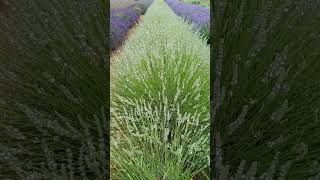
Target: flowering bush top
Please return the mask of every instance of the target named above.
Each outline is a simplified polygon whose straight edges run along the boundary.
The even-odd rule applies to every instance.
[[[119,9],[115,9],[111,10],[110,18],[110,22],[111,30],[110,28],[111,44],[111,49],[113,50],[117,48],[121,43],[124,39],[131,26],[139,19],[140,14],[135,10],[131,7],[127,7],[129,8]]]
[[[175,0],[166,0],[167,3],[171,8],[177,15],[182,17],[194,24],[195,26],[196,27],[203,31],[204,31],[209,34],[205,34],[208,35],[209,35],[210,18],[210,10],[209,8],[197,5],[191,4],[186,3],[181,1]]]

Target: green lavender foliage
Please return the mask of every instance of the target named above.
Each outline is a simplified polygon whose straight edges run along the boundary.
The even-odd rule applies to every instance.
[[[289,0],[280,1],[268,0],[249,1],[251,0],[235,1],[215,0],[212,4],[212,16],[213,22],[211,51],[213,59],[212,68],[212,83],[213,92],[211,101],[213,122],[212,141],[212,167],[216,179],[319,179],[319,147],[320,123],[319,118],[320,96],[320,76],[319,72],[320,64],[319,58],[320,32],[320,2],[316,0],[304,1],[297,0],[293,1]]]
[[[191,4],[200,5],[205,7],[209,7],[210,5],[210,1],[208,0],[183,0],[183,1]]]
[[[136,4],[137,1],[135,0],[110,0],[110,9],[119,9],[126,8],[135,4]]]
[[[55,179],[59,180],[66,179],[106,179],[108,175],[107,155],[108,135],[106,119],[108,115],[108,56],[109,46],[108,42],[109,26],[108,12],[109,2],[102,0],[82,0],[78,1],[48,0],[31,0],[19,1],[7,0],[1,1],[0,22],[0,140],[0,179]]]
[[[119,55],[115,57],[114,62],[111,66],[111,130],[111,176],[116,179],[188,179],[198,176],[205,180],[208,175],[209,152],[209,47],[199,34],[192,31],[192,26],[175,15],[173,11],[162,1],[156,0],[150,7],[141,21],[123,47]]]
[[[133,5],[134,10],[135,9],[142,14],[146,14],[145,13],[150,5],[153,3],[153,0],[141,0],[137,2],[135,2],[137,3]]]

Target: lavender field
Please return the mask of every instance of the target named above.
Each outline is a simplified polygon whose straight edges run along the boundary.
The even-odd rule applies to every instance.
[[[130,29],[135,26],[138,22],[140,16],[144,14],[150,5],[154,0],[112,0],[111,3],[110,19],[111,33],[110,35],[111,39],[111,49],[115,50],[120,47],[126,38]],[[167,0],[166,2],[175,13],[179,16],[183,18],[194,26],[194,31],[199,32],[205,39],[209,39],[209,29],[210,15],[209,8],[196,5],[189,4],[181,1],[175,0]]]
[[[132,34],[124,41],[121,49],[112,65],[111,74],[111,107],[112,111],[111,154],[112,178],[117,179],[145,179],[204,180],[209,179],[211,171],[214,179],[231,180],[277,179],[281,180],[320,179],[319,137],[320,77],[319,49],[320,5],[319,1],[272,1],[266,0],[220,1],[210,10],[208,6],[200,6],[187,0],[183,1],[173,0],[154,0],[139,23],[131,29]],[[213,33],[209,30],[210,13],[215,13],[212,22],[215,28]],[[211,135],[211,149],[215,155],[210,158],[209,135]],[[208,41],[210,33],[218,39]],[[209,69],[211,65],[212,76],[209,80]],[[208,93],[211,87],[213,94]],[[211,161],[214,166],[209,167]]]
[[[210,6],[210,0],[0,0],[0,180],[216,180],[320,180],[320,8],[320,0],[214,0]]]
[[[154,0],[143,16],[139,19],[140,14],[136,13],[129,7],[122,13],[128,16],[125,22],[119,14],[111,16],[111,21],[117,29],[111,35],[122,44],[111,66],[111,123],[112,127],[111,134],[111,178],[116,179],[146,179],[150,180],[161,179],[175,179],[179,180],[202,179],[209,179],[209,63],[209,47],[206,36],[202,34],[201,28],[209,25],[209,9],[198,6],[187,6],[190,4],[182,4],[186,7],[171,6],[168,2],[161,0]],[[127,31],[130,31],[130,36],[126,37]],[[187,12],[193,14],[188,17]]]

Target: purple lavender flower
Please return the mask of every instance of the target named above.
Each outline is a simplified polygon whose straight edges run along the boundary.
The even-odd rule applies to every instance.
[[[193,24],[195,28],[199,28],[200,30],[201,31],[205,31],[203,32],[209,33],[210,16],[210,12],[209,8],[191,4],[185,3],[181,1],[175,0],[166,0],[167,3],[171,8],[177,15],[182,17]],[[210,34],[206,34],[204,35],[208,35]]]
[[[111,30],[110,28],[111,44],[111,49],[113,50],[117,48],[125,38],[130,28],[138,21],[140,14],[135,10],[131,7],[127,7],[129,8],[119,9],[113,9],[111,10],[110,19],[110,24]]]
[[[111,30],[110,28],[111,44],[111,49],[114,50],[119,47],[121,43],[125,38],[126,37],[129,30],[138,20],[141,14],[144,14],[147,9],[151,4],[154,0],[139,0],[134,4],[126,8],[116,9],[111,9],[110,20],[110,24]]]

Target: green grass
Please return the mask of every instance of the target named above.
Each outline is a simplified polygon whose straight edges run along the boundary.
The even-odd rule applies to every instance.
[[[148,8],[149,4],[153,1],[151,0],[113,0],[111,1],[110,2],[110,7],[111,11],[113,9],[122,9],[127,8],[133,5],[135,5],[139,8],[142,8],[143,9],[142,12],[146,12],[144,11]]]
[[[136,4],[137,1],[135,0],[114,0],[110,2],[110,7],[111,11],[113,9],[120,9],[130,7],[132,5]]]
[[[198,5],[206,7],[210,7],[210,0],[181,0],[187,3],[192,4]]]
[[[156,179],[160,178],[173,179],[189,179],[196,176],[203,178],[208,177],[209,139],[209,48],[199,34],[192,31],[192,26],[175,15],[163,1],[157,0],[151,6],[144,17],[125,44],[120,54],[111,68],[112,74],[111,85],[112,129],[111,164],[113,169],[112,176],[116,179]]]

